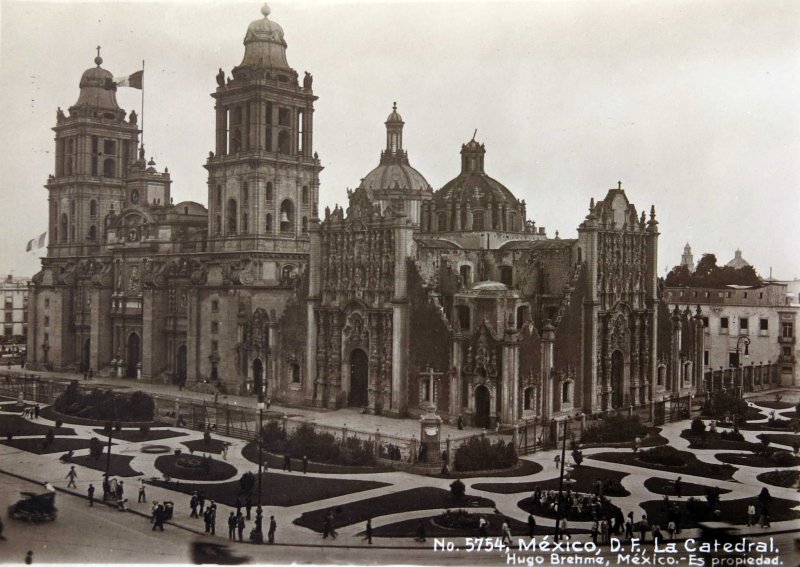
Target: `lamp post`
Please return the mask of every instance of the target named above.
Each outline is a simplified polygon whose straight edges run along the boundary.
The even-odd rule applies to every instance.
[[[740,345],[744,343],[744,351],[745,363],[749,355],[750,338],[741,335],[737,340],[736,347],[736,355],[737,367],[741,369],[740,374],[740,385],[736,389],[737,397],[741,397],[743,393],[744,375],[744,368],[739,355],[740,349]]]
[[[261,505],[262,501],[262,476],[263,454],[263,423],[264,397],[263,391],[258,394],[259,428],[258,438],[259,450],[258,479],[258,501],[256,513],[255,538],[256,543],[263,543],[263,533],[262,528],[263,518],[263,514]]]
[[[556,541],[560,541],[561,534],[560,533],[560,522],[563,509],[563,505],[562,498],[564,478],[566,445],[568,416],[563,420],[564,430],[562,444],[562,449],[560,463],[559,489],[558,493],[556,515],[555,538]]]

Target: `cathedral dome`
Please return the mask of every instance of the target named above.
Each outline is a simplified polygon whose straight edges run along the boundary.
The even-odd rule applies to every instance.
[[[276,22],[269,20],[270,9],[268,5],[264,4],[261,10],[263,18],[250,22],[244,40],[245,54],[240,67],[271,68],[291,70],[286,58],[287,43],[284,38],[284,32],[281,26]]]
[[[79,98],[74,106],[88,106],[96,109],[103,110],[118,111],[119,107],[116,100],[113,74],[101,67],[103,60],[99,55],[94,59],[96,66],[86,70],[83,74],[80,81],[80,93]]]

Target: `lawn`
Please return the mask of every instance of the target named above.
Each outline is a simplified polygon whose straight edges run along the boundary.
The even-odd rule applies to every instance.
[[[788,409],[794,407],[795,405],[794,403],[781,401],[769,400],[756,400],[752,399],[748,400],[755,404],[759,406],[771,409],[777,410]]]
[[[709,449],[732,450],[744,450],[751,451],[761,446],[761,444],[752,442],[722,439],[719,432],[714,433],[707,431],[701,435],[694,435],[690,429],[686,429],[681,432],[681,437],[690,441],[689,449]]]
[[[420,487],[395,493],[353,502],[333,508],[334,516],[332,525],[336,528],[364,522],[368,519],[384,515],[420,510],[433,509],[457,509],[473,507],[494,508],[494,502],[488,499],[467,494],[463,499],[454,499],[448,490],[430,487]],[[301,515],[294,523],[321,533],[324,525],[326,515],[331,508],[325,507]]]
[[[163,455],[156,458],[154,465],[161,473],[175,479],[194,481],[202,480],[209,481],[219,481],[229,479],[236,475],[237,469],[233,466],[227,463],[213,459],[209,459],[210,467],[207,471],[203,466],[190,467],[178,465],[178,459],[180,458],[197,460],[199,462],[203,460],[201,456],[182,455],[178,456],[173,454],[171,455]]]
[[[343,479],[329,479],[304,476],[300,474],[285,475],[270,473],[262,473],[262,505],[288,507],[378,488],[389,485],[385,483]],[[238,479],[223,483],[196,483],[153,481],[151,484],[188,494],[202,489],[207,497],[228,506],[233,506],[237,498],[247,496],[242,492]],[[257,500],[257,484],[251,492],[254,506]]]
[[[508,520],[512,535],[527,537],[528,533],[528,527],[526,523],[497,514],[477,514],[488,520],[488,537],[501,537],[501,528],[503,520]],[[446,528],[435,522],[439,515],[423,518],[427,537],[478,537],[477,528]],[[415,537],[420,519],[411,519],[373,528],[373,537]],[[549,525],[537,525],[533,535],[539,536],[555,534],[554,526]],[[588,530],[569,530],[573,533],[588,533]],[[359,533],[362,537],[364,532]]]
[[[188,433],[171,430],[158,429],[150,430],[146,436],[138,429],[123,429],[119,431],[112,430],[112,438],[132,442],[138,442],[153,441],[175,437],[188,435]],[[100,437],[107,439],[108,433],[100,428],[92,430]]]
[[[755,454],[722,453],[714,455],[717,459],[723,462],[742,466],[746,466],[762,468],[783,468],[792,467],[800,465],[800,458],[794,457],[783,466],[779,466],[767,456]]]
[[[757,497],[754,493],[753,497],[734,500],[726,500],[722,498],[716,507],[722,512],[719,520],[737,525],[746,525],[747,513],[747,508],[750,503],[755,503],[758,509]],[[797,502],[792,500],[773,498],[769,508],[771,521],[775,522],[800,519],[800,512],[792,511],[793,507],[797,506]],[[667,522],[663,500],[651,500],[641,504],[652,523],[658,523],[663,527]],[[686,512],[686,501],[678,501],[674,500],[670,503],[678,506],[681,511],[681,527],[685,529],[697,527],[697,523],[711,519],[711,515],[704,517],[698,518]],[[705,499],[700,499],[699,503],[705,505]]]
[[[674,481],[672,480],[656,477],[651,477],[644,481],[644,487],[651,492],[658,494],[672,496],[677,496],[674,489]],[[681,492],[682,497],[699,496],[705,497],[707,486],[682,481]],[[732,491],[719,488],[720,494],[725,494]]]
[[[206,443],[204,439],[195,440],[182,442],[183,445],[197,453],[208,453],[221,454],[224,446],[230,444],[229,442],[211,438],[210,443]]]
[[[641,460],[632,453],[601,453],[588,456],[587,458],[601,461],[617,463],[655,470],[666,471],[721,480],[731,480],[733,474],[737,469],[729,465],[710,464],[699,460],[694,454],[684,451],[679,451],[685,462],[682,466],[669,466],[646,462]]]
[[[55,412],[52,406],[47,406],[41,410],[40,415],[45,418],[53,421],[60,420],[65,423],[71,424],[92,426],[103,425],[103,420],[88,419],[59,413]],[[153,421],[151,422],[141,422],[145,423],[151,427],[166,427],[171,424],[157,421]],[[123,422],[123,424],[128,423],[132,425],[136,425],[135,423],[129,422]]]
[[[384,465],[368,466],[357,466],[339,465],[309,461],[308,467],[307,471],[312,473],[333,474],[368,474],[384,472],[392,472],[392,468]],[[258,465],[258,444],[255,442],[250,442],[242,449],[242,455],[251,462]],[[263,455],[267,463],[270,468],[282,469],[285,457],[264,451]],[[293,458],[291,461],[293,471],[302,471],[302,460]]]
[[[109,471],[112,476],[130,477],[141,475],[142,473],[131,468],[130,464],[134,457],[132,456],[119,455],[112,452]],[[106,472],[107,454],[103,454],[100,458],[94,458],[88,455],[74,457],[70,459],[70,463],[104,472]]]
[[[427,475],[436,478],[446,478],[450,479],[461,478],[509,477],[526,476],[536,474],[542,470],[542,466],[536,462],[520,459],[515,467],[503,470],[487,472],[476,471],[462,472],[450,472],[446,475],[438,474]]]
[[[573,491],[585,493],[594,493],[595,489],[594,483],[598,480],[609,480],[619,482],[629,474],[611,470],[582,465],[584,466],[574,467],[571,473],[571,478],[576,481],[571,487]],[[480,483],[473,485],[473,489],[502,494],[531,493],[537,486],[544,490],[558,490],[559,478],[553,478],[544,481],[517,483]],[[631,495],[628,491],[623,489],[624,493],[618,495],[623,496]]]
[[[760,474],[756,477],[758,481],[772,485],[787,488],[796,488],[800,486],[800,471],[794,470],[781,470],[779,471],[772,471]]]
[[[771,443],[792,447],[796,445],[800,446],[800,435],[785,433],[764,433],[757,436],[760,439],[766,439]]]
[[[567,522],[581,521],[584,522],[591,521],[595,518],[606,517],[610,519],[623,517],[620,508],[615,505],[608,499],[603,499],[595,509],[594,511],[588,506],[582,507],[580,514],[576,507],[570,507],[566,515]],[[550,508],[549,504],[542,505],[538,500],[535,504],[531,496],[518,502],[518,507],[528,513],[554,520],[556,516],[556,511]]]
[[[45,435],[52,427],[55,435],[76,435],[75,429],[61,427],[57,428],[33,421],[29,421],[17,415],[0,415],[0,435],[5,437],[7,432],[10,432],[17,436]]]
[[[41,454],[66,453],[71,450],[75,451],[83,449],[88,449],[91,442],[87,439],[57,438],[47,447],[43,447],[44,437],[40,438],[34,438],[14,439],[11,441],[3,440],[2,444],[7,445],[25,451],[41,455]],[[104,444],[104,447],[108,445]]]

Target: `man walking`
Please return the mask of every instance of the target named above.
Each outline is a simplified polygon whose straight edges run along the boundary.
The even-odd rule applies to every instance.
[[[304,455],[302,459],[303,474],[305,474],[307,473],[308,463],[308,459],[306,455]]]
[[[34,418],[37,419],[39,418],[40,411],[40,407],[37,403],[34,407]]]
[[[756,523],[756,508],[754,502],[751,502],[747,508],[747,527],[754,526]]]
[[[205,498],[204,491],[200,490],[198,494],[198,500],[199,512],[200,514],[204,514],[205,506]]]
[[[159,503],[154,513],[154,522],[152,530],[154,531],[158,528],[162,531],[164,531],[164,527],[165,515],[166,512],[164,506]]]
[[[139,503],[146,502],[145,485],[144,479],[140,477],[139,481],[138,502]]]
[[[529,537],[533,537],[535,532],[536,526],[536,522],[534,517],[530,512],[527,520],[529,532]]]
[[[239,542],[243,542],[243,534],[245,527],[245,521],[244,517],[239,513],[237,519],[237,526],[238,530]]]
[[[233,511],[231,511],[228,520],[229,536],[229,540],[235,541],[235,535],[237,524],[237,519]]]
[[[285,472],[288,468],[288,472],[292,472],[291,465],[291,459],[290,455],[287,451],[284,456],[283,472],[284,470]]]
[[[123,498],[124,492],[123,481],[120,480],[117,485],[116,496],[118,500],[122,500]]]
[[[675,481],[674,485],[675,495],[676,493],[677,498],[681,498],[682,490],[682,478],[679,476]]]
[[[95,488],[91,482],[87,490],[88,498],[90,507],[93,507],[94,497]]]
[[[216,506],[212,500],[209,506],[210,518],[209,522],[210,526],[210,531],[211,535],[215,535],[216,513]]]
[[[68,473],[65,478],[68,478],[69,480],[67,487],[70,488],[77,488],[75,481],[77,477],[77,473],[76,473],[74,465],[72,465]]]
[[[250,521],[251,517],[252,501],[249,495],[246,498],[245,502],[246,516],[246,520]]]
[[[198,493],[194,492],[190,500],[190,507],[191,511],[190,518],[197,518],[199,517],[197,512],[198,502],[197,494]]]
[[[501,528],[502,536],[502,543],[511,546],[512,542],[511,537],[510,526],[509,528],[508,520],[504,518]]]
[[[372,528],[371,519],[368,519],[366,524],[365,537],[364,539],[368,541],[369,544],[372,544]]]

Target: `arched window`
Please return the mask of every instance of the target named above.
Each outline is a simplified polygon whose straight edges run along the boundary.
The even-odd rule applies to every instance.
[[[437,230],[440,232],[447,232],[447,219],[445,213],[439,213],[437,216]]]
[[[518,307],[516,312],[517,318],[517,329],[521,329],[525,323],[529,319],[528,312],[528,306],[524,305]]]
[[[74,217],[76,213],[76,204],[74,200],[71,200],[70,203],[70,215]]]
[[[457,319],[461,330],[465,332],[470,330],[470,307],[463,305],[457,305],[456,308]]]
[[[292,201],[287,199],[282,202],[280,209],[280,231],[283,233],[290,233],[294,231],[294,207]]]
[[[659,386],[663,386],[665,382],[666,372],[666,366],[662,366],[664,365],[658,367],[657,372],[657,385]]]
[[[472,230],[484,230],[485,224],[485,213],[482,211],[473,211],[472,216]]]
[[[115,177],[115,160],[111,158],[106,158],[103,163],[103,177]]]
[[[273,226],[272,219],[272,214],[267,214],[266,217],[265,230],[267,233],[271,233],[273,229],[272,224]]]
[[[61,242],[63,243],[67,242],[69,232],[68,229],[68,217],[66,213],[62,213],[61,218],[61,226],[60,230],[61,238]]]
[[[273,193],[273,186],[272,182],[267,182],[266,187],[266,200],[269,201],[273,201],[274,198]]]
[[[513,232],[517,232],[517,216],[513,213],[512,212],[509,216],[509,230]]]
[[[290,154],[290,143],[289,132],[285,130],[281,130],[278,136],[278,152],[284,154]]]
[[[71,226],[70,227],[70,242],[74,242],[75,240],[75,226],[73,225]]]
[[[571,391],[572,381],[565,381],[562,385],[562,403],[571,403]]]
[[[248,224],[248,215],[245,211],[242,215],[241,232],[243,233],[247,233],[249,229]]]
[[[308,187],[303,185],[302,190],[302,203],[307,205],[308,201]]]
[[[295,363],[291,364],[291,371],[292,383],[300,383],[300,368],[299,364]]]
[[[88,239],[91,241],[96,241],[97,239],[97,228],[95,225],[91,225],[89,230]]]
[[[471,284],[471,266],[467,265],[463,265],[459,268],[459,272],[461,277],[461,282],[463,287],[469,287]]]
[[[500,282],[510,287],[512,286],[513,282],[513,268],[510,266],[501,266],[499,270],[500,272]]]
[[[307,217],[304,216],[302,219],[302,231],[304,234],[307,233],[308,227],[308,222]]]
[[[533,403],[533,387],[529,387],[524,390],[524,404],[523,408],[526,410],[534,410]]]
[[[216,189],[216,194],[215,199],[217,208],[221,208],[222,206],[222,189],[220,185],[218,185]]]
[[[215,234],[220,235],[221,235],[222,231],[222,223],[221,216],[217,215],[215,219]]]
[[[249,199],[249,190],[248,183],[244,182],[242,186],[242,198],[243,204],[244,204],[248,203]]]
[[[97,215],[97,201],[93,199],[93,200],[90,201],[90,217],[94,219]]]
[[[237,230],[237,215],[238,209],[236,199],[230,198],[227,202],[226,218],[227,226],[227,234],[236,234]]]
[[[229,146],[232,154],[240,151],[242,144],[242,112],[241,107],[232,107],[230,111],[230,141]]]

